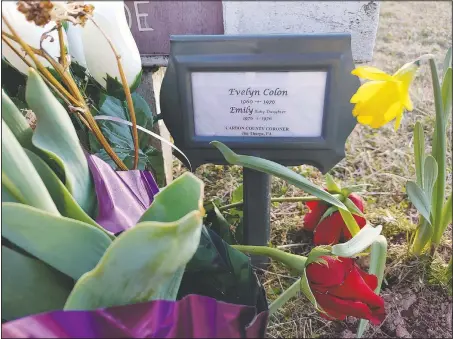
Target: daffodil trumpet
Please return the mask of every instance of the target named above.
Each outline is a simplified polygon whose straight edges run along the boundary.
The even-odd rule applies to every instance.
[[[369,66],[362,66],[356,68],[350,73],[360,78],[368,81],[362,84],[355,94],[351,98],[350,102],[356,105],[351,113],[357,118],[358,123],[369,126],[373,128],[379,128],[394,120],[394,127],[395,131],[399,129],[404,112],[413,110],[413,104],[410,97],[409,90],[417,71],[421,65],[421,61],[431,58],[431,55],[424,55],[416,60],[405,64],[392,75],[388,74],[377,68]]]

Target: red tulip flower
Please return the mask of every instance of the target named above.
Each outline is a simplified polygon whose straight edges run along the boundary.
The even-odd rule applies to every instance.
[[[329,207],[324,201],[312,201],[307,202],[307,206],[311,211],[304,216],[304,229],[314,232],[314,245],[333,245],[339,243],[340,239],[346,241],[352,238],[351,234],[348,229],[339,211],[334,212],[320,222],[320,220]],[[364,203],[360,196],[352,193],[348,197],[358,208],[362,213],[364,210]],[[366,225],[366,219],[357,215],[352,215],[361,229]]]
[[[329,320],[344,320],[346,316],[353,316],[359,318],[368,320],[375,325],[379,324],[384,320],[385,316],[384,299],[373,292],[377,287],[378,281],[376,275],[371,275],[365,272],[358,267],[353,259],[349,258],[335,258],[327,256],[322,257],[328,264],[316,262],[309,264],[306,269],[306,273],[309,284],[313,294],[320,307],[328,314],[320,313],[323,317]]]

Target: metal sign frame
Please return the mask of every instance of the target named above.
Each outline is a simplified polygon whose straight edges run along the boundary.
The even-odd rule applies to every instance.
[[[171,36],[171,48],[167,70],[162,85],[160,97],[162,117],[177,146],[186,154],[195,168],[203,163],[227,164],[221,154],[208,143],[213,140],[221,141],[239,153],[261,157],[287,165],[309,164],[315,166],[325,173],[345,156],[344,148],[346,140],[356,124],[356,120],[352,115],[352,105],[349,100],[361,84],[358,78],[350,74],[354,66],[352,55],[350,34],[335,33],[333,34],[322,34],[223,35],[183,35]],[[245,71],[258,72],[312,71],[327,71],[327,77],[321,137],[219,137],[195,136],[192,95],[191,72],[211,72]]]

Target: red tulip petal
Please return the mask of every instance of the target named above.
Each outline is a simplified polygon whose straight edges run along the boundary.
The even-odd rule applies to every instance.
[[[350,271],[353,264],[353,260],[349,258],[342,258],[338,260],[333,258],[329,256],[320,257],[325,260],[329,264],[327,265],[320,263],[312,263],[307,266],[306,270],[307,278],[309,282],[311,289],[321,291],[320,288],[327,288],[331,287],[336,286],[343,283],[346,277],[346,273]]]
[[[361,276],[366,283],[369,287],[370,289],[374,291],[377,287],[378,283],[378,279],[376,275],[370,274],[360,269],[358,269],[359,272]]]
[[[374,293],[374,289],[371,289],[367,283],[362,277],[358,269],[355,265],[353,269],[347,276],[343,284],[337,287],[330,290],[330,294],[343,299],[354,300],[358,300],[365,303],[374,309],[384,308],[384,302],[383,298]]]
[[[314,201],[310,201],[306,202],[306,206],[311,210],[313,210],[317,208],[318,206],[322,204],[321,202],[317,200],[312,200]]]
[[[318,224],[314,231],[314,243],[316,246],[321,245],[333,245],[338,243],[342,230],[344,224],[342,220],[341,214],[338,212],[333,212],[330,216],[326,218]]]
[[[338,313],[353,316],[358,318],[370,320],[374,325],[380,324],[385,318],[385,313],[378,312],[374,312],[364,303],[359,301],[351,300],[345,300],[331,295],[321,294],[315,294],[316,299],[324,310],[336,311]]]
[[[362,213],[364,210],[364,203],[362,198],[358,195],[354,193],[351,193],[348,197],[359,209]]]
[[[327,209],[328,207],[327,205],[321,202],[317,201],[309,201],[311,202],[307,202],[307,205],[311,211],[305,215],[303,221],[304,221],[303,228],[308,231],[312,231],[311,232],[315,229],[318,224],[320,219]]]
[[[353,215],[353,216],[360,228],[363,228],[366,224],[366,219],[363,217],[357,215]]]
[[[345,320],[347,315],[336,310],[323,308],[323,309],[327,314],[320,312],[320,316],[324,318],[325,319],[332,321],[333,320]]]

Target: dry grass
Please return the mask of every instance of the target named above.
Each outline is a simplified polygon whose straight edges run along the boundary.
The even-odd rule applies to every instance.
[[[331,172],[342,185],[366,183],[371,185],[363,195],[367,202],[366,215],[371,223],[383,225],[385,234],[390,241],[387,275],[388,283],[398,288],[408,288],[423,296],[426,291],[444,295],[444,290],[440,291],[423,283],[429,272],[424,264],[406,256],[407,248],[406,238],[417,220],[417,213],[408,201],[404,189],[405,182],[415,176],[413,149],[413,129],[416,121],[423,122],[429,153],[434,127],[434,105],[429,67],[423,66],[411,90],[415,109],[412,113],[406,114],[399,132],[394,132],[392,124],[379,130],[358,126],[351,135],[346,146],[346,157]],[[430,2],[388,1],[381,3],[380,21],[372,65],[391,73],[407,62],[415,59],[426,52],[437,56],[439,69],[452,39],[452,2]],[[301,338],[350,336],[349,327],[355,332],[357,320],[347,318],[346,325],[323,320],[303,297],[287,303],[269,322],[268,337],[296,337]],[[271,216],[271,241],[274,246],[300,243],[301,245],[290,249],[296,253],[303,254],[310,250],[310,238],[297,228],[305,211],[303,205],[296,203],[282,203],[273,206]],[[207,199],[216,197],[227,203],[232,192],[242,181],[241,169],[236,167],[227,168],[222,166],[206,165],[198,169],[197,173],[206,183]],[[270,300],[277,296],[295,280],[278,264],[272,264],[262,277]],[[299,196],[305,193],[274,177],[272,184],[272,196]],[[320,172],[308,165],[292,168],[319,185],[324,184]],[[452,235],[447,233],[443,240],[440,261],[451,255]],[[447,174],[447,190],[451,192],[451,133],[449,132],[447,148],[448,165]],[[382,331],[379,327],[368,331],[368,336],[387,337],[400,334],[392,330]],[[449,332],[439,328],[435,336],[451,335],[451,323]],[[393,295],[391,291],[383,292]]]

